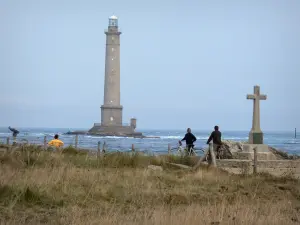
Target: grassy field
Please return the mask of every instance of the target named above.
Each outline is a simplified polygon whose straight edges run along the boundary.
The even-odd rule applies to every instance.
[[[132,225],[172,224],[176,225],[223,224],[237,225],[300,224],[300,182],[288,176],[278,178],[265,174],[261,174],[257,176],[243,175],[232,175],[220,170],[203,166],[198,171],[189,171],[172,168],[165,162],[178,162],[188,164],[194,163],[188,158],[165,157],[161,158],[117,153],[105,155],[98,159],[81,152],[68,148],[61,152],[44,151],[34,146],[28,146],[9,154],[1,154],[0,159],[0,224],[72,224],[76,225],[95,224],[109,225],[113,224]],[[150,164],[163,166],[164,171],[148,169]]]

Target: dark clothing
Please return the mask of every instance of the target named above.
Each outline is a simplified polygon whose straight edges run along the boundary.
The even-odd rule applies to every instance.
[[[195,142],[197,140],[195,136],[191,133],[186,133],[185,136],[181,141],[186,141],[186,145],[192,145],[194,141]]]
[[[14,137],[18,136],[16,135],[19,134],[19,131],[13,128],[9,127],[10,131],[14,132],[13,133],[13,137]]]
[[[187,150],[189,155],[194,155],[194,150],[191,149],[195,146],[193,144],[189,144],[188,146],[187,144]]]
[[[221,139],[221,132],[219,131],[213,131],[210,136],[207,142],[208,145],[210,141],[213,140],[213,143],[219,145],[221,145],[222,144]]]

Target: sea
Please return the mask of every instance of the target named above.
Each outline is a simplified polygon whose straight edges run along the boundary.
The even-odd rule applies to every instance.
[[[176,151],[178,145],[178,141],[184,137],[185,133],[185,129],[179,130],[146,130],[139,129],[138,131],[143,133],[148,138],[116,137],[102,137],[86,135],[78,135],[78,147],[97,151],[98,142],[101,142],[101,147],[105,141],[106,150],[111,152],[118,151],[124,152],[130,151],[133,144],[136,151],[141,151],[156,154],[164,154],[168,152],[168,145],[171,146],[172,151]],[[70,145],[75,146],[75,135],[66,135],[65,132],[76,130],[83,130],[85,129],[53,128],[18,128],[19,132],[20,132],[17,137],[17,142],[22,143],[28,142],[32,144],[37,144],[42,145],[44,142],[45,135],[48,142],[53,138],[55,134],[59,134],[59,138],[64,142],[66,147]],[[284,151],[290,154],[300,155],[300,136],[295,138],[294,131],[287,132],[279,131],[265,132],[264,133],[264,143],[276,148]],[[243,141],[247,141],[248,137],[249,131],[222,131],[222,140]],[[195,144],[196,149],[202,149],[207,147],[206,142],[211,132],[212,131],[194,130],[191,132],[196,136],[197,140]],[[8,128],[0,128],[0,143],[6,143],[8,137],[12,137],[12,134]]]

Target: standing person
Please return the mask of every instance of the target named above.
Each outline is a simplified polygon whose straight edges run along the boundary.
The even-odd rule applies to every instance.
[[[55,146],[53,147],[59,148],[63,146],[65,144],[60,140],[59,139],[59,135],[57,134],[55,134],[54,139],[48,142],[49,147],[50,146]]]
[[[211,134],[208,140],[207,139],[207,144],[209,144],[213,139],[213,144],[214,150],[217,154],[217,159],[219,156],[219,150],[222,144],[221,137],[222,135],[220,131],[219,132],[219,128],[220,127],[216,126],[215,125],[214,130]]]
[[[17,144],[16,143],[16,138],[19,133],[19,131],[14,128],[11,128],[10,126],[8,127],[11,132],[13,132],[12,136],[13,134],[13,145]]]
[[[186,141],[186,145],[189,156],[190,154],[194,154],[194,152],[191,152],[191,148],[194,147],[193,143],[197,140],[195,136],[191,133],[191,130],[192,129],[188,128],[184,138],[180,141]]]
[[[14,128],[11,128],[9,125],[8,129],[9,127],[9,130],[13,132],[13,137],[15,137],[16,138],[19,133],[19,131]]]

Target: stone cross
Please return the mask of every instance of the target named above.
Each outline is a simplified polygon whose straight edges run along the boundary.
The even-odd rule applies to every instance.
[[[252,128],[249,134],[249,143],[252,144],[263,144],[263,132],[261,131],[260,124],[260,100],[266,100],[268,96],[264,95],[260,95],[260,87],[258,86],[254,86],[254,94],[252,95],[247,95],[247,99],[249,99],[253,100],[253,115]]]

